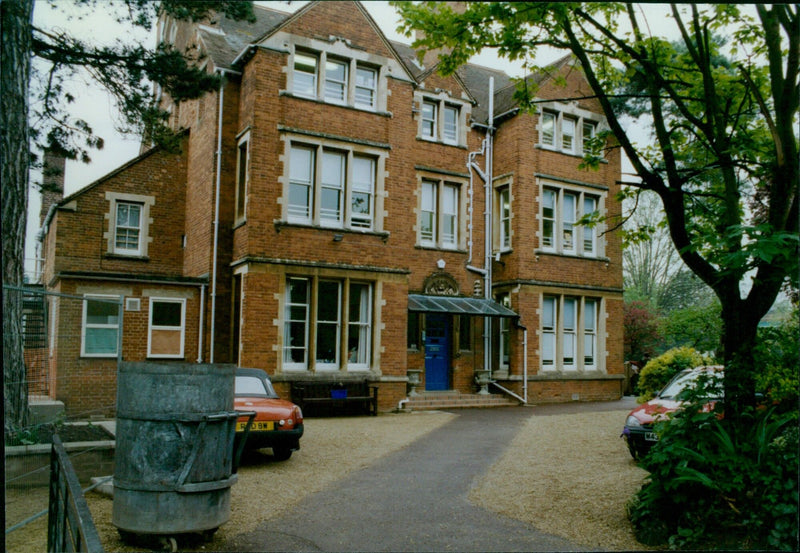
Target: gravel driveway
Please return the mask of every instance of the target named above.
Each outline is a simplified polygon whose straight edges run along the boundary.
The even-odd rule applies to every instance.
[[[619,550],[640,550],[644,547],[634,540],[625,512],[625,504],[641,485],[646,473],[634,464],[619,436],[624,417],[631,406],[624,402],[519,408],[520,416],[524,418],[509,445],[484,474],[477,474],[469,493],[469,501],[474,505],[531,525],[539,531],[563,538],[588,549]],[[239,537],[290,511],[307,497],[331,486],[353,472],[372,466],[381,459],[400,450],[459,416],[459,411],[446,412],[422,412],[371,417],[306,419],[306,433],[301,442],[302,449],[286,462],[274,462],[267,453],[255,452],[245,458],[239,472],[239,481],[232,489],[232,519],[220,528],[211,543],[188,545],[189,549],[217,550],[230,548]],[[119,540],[117,530],[111,523],[111,499],[92,493],[87,498],[104,546],[108,551],[136,551]]]

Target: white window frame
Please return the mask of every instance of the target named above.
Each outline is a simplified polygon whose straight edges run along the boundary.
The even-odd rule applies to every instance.
[[[459,109],[456,105],[445,104],[442,113],[442,141],[448,144],[459,144]]]
[[[601,229],[600,222],[593,227],[577,224],[578,220],[589,213],[586,210],[592,201],[595,209],[591,212],[603,211],[605,192],[568,187],[550,183],[542,183],[541,188],[539,219],[540,217],[540,251],[592,258],[602,258],[601,243],[598,239]],[[549,208],[549,198],[553,198],[552,217],[544,211]],[[552,236],[548,236],[548,227],[551,227]],[[570,200],[575,204],[570,209]],[[549,238],[552,243],[547,243]]]
[[[511,237],[511,198],[510,185],[505,185],[497,188],[497,199],[498,219],[499,223],[498,228],[498,249],[502,252],[512,250]]]
[[[347,308],[348,322],[348,348],[347,371],[365,371],[370,369],[372,353],[372,322],[373,284],[354,281],[349,283]],[[362,297],[359,303],[359,317],[357,321],[352,318],[352,310],[355,287],[363,287],[366,291],[366,298]],[[354,333],[358,334],[360,351],[356,351],[356,359],[352,360],[352,353],[350,349],[351,338]]]
[[[498,368],[502,371],[508,371],[510,366],[510,332],[511,330],[510,319],[506,317],[502,317],[499,321],[498,326],[499,337],[498,344]],[[497,294],[496,301],[509,309],[511,306],[510,293]]]
[[[119,301],[121,297],[117,295],[101,294],[84,294],[82,304],[81,341],[81,357],[102,358],[115,358],[118,356],[121,309],[117,304],[117,320],[116,324],[100,323],[89,323],[87,319],[88,317],[88,305],[91,300],[109,300]],[[95,353],[88,352],[86,346],[87,334],[89,329],[116,329],[116,336],[113,352]],[[113,302],[102,302],[111,305]]]
[[[285,220],[290,223],[311,225],[335,229],[347,229],[364,232],[378,231],[378,220],[381,174],[383,163],[381,154],[374,151],[361,151],[343,144],[316,144],[301,140],[289,140],[286,157],[288,157],[285,196]],[[322,208],[322,203],[327,193],[337,189],[339,209],[334,213]],[[332,159],[334,155],[343,161],[338,176],[332,181],[326,169],[326,159]],[[302,186],[307,191],[308,207],[292,203],[292,190]],[[370,173],[368,178],[357,169],[367,162]],[[301,158],[295,158],[301,151],[308,152],[308,163],[301,163]],[[366,197],[368,212],[363,212],[358,202]],[[302,172],[295,169],[302,166]]]
[[[122,201],[116,201],[114,208],[114,253],[119,255],[142,256],[142,243],[143,237],[142,233],[144,209],[144,205],[140,202]],[[128,225],[120,222],[120,208],[125,208],[129,209],[134,208],[138,211],[138,215],[136,225]],[[136,233],[136,247],[124,247],[119,245],[119,235],[120,231],[129,232],[134,230]]]
[[[284,371],[332,372],[337,371],[367,371],[371,369],[372,359],[374,318],[373,309],[375,284],[346,278],[321,276],[287,276],[284,298],[283,342],[282,367]],[[318,355],[319,339],[323,326],[330,327],[334,330],[336,349],[335,361],[317,359]],[[320,318],[321,300],[330,299],[330,295],[320,290],[323,283],[328,284],[336,284],[336,319],[324,320]],[[306,289],[305,303],[291,303],[291,281],[304,281]],[[292,324],[302,323],[304,327],[303,345],[288,344]],[[351,317],[351,310],[357,289],[367,292],[360,295],[358,318]],[[355,361],[351,360],[353,352],[349,351],[353,332],[358,334],[358,348]],[[292,350],[303,350],[303,362],[291,361]],[[292,308],[302,308],[304,319],[291,319]],[[347,348],[346,355],[343,355],[343,348]]]
[[[598,123],[596,121],[592,121],[587,119],[583,119],[581,127],[581,154],[585,156],[586,155],[592,153],[587,144],[596,136]]]
[[[382,68],[374,64],[372,55],[366,63],[360,58],[365,55],[348,51],[330,52],[318,49],[319,45],[311,46],[310,44],[295,48],[289,57],[288,66],[290,76],[289,93],[295,96],[332,104],[349,106],[361,110],[376,112],[385,101],[385,87],[381,80]],[[334,65],[343,71],[343,75],[334,76]],[[302,69],[298,62],[304,59],[309,60]]]
[[[316,98],[318,93],[318,86],[319,70],[321,63],[319,55],[305,51],[296,51],[292,57],[292,73],[293,77],[292,88],[292,93],[298,96],[310,98]],[[313,67],[313,71],[308,71],[298,68],[298,62],[304,58],[310,60],[314,59]],[[300,89],[298,83],[309,78],[311,79],[310,86],[306,86]],[[300,80],[297,76],[301,76]]]
[[[348,99],[349,79],[349,62],[328,56],[325,63],[325,77],[323,95],[324,101],[331,103],[342,104],[346,104]],[[334,66],[342,69],[343,76],[339,77],[335,76]],[[335,95],[331,92],[335,90]]]
[[[354,90],[353,103],[355,107],[372,111],[376,110],[377,100],[379,71],[377,69],[358,64],[356,66],[356,76]],[[367,73],[371,75],[372,84],[369,86],[365,85],[361,76]],[[368,92],[369,101],[364,101],[365,91]]]
[[[186,298],[162,297],[150,297],[149,302],[147,354],[148,358],[170,358],[175,359],[184,357],[185,338],[186,326]],[[179,349],[179,353],[169,354],[154,354],[152,350],[153,342],[153,331],[163,330],[175,332],[176,331],[180,332]],[[179,304],[181,309],[180,320],[180,325],[176,326],[164,325],[153,325],[154,308],[156,303],[166,303]]]
[[[418,224],[418,242],[420,246],[452,250],[460,249],[463,238],[462,219],[463,200],[462,196],[464,187],[462,183],[445,179],[423,176],[420,183],[419,193]],[[430,218],[432,227],[428,233],[423,230],[423,218]]]
[[[570,107],[565,104],[554,103],[549,107],[544,107],[540,113],[539,124],[539,139],[538,146],[544,149],[582,157],[589,153],[587,147],[588,140],[596,135],[600,122],[600,116],[581,109]],[[602,150],[597,154],[602,157]]]
[[[597,297],[554,294],[546,293],[541,296],[540,325],[539,335],[540,339],[540,367],[543,372],[561,372],[567,374],[602,371],[602,360],[600,356],[600,350],[603,346],[601,322],[603,315],[604,304],[602,298]],[[586,354],[591,350],[591,357],[587,358]]]
[[[305,277],[288,277],[284,296],[284,306],[283,315],[284,323],[282,357],[282,366],[285,371],[302,370],[307,370],[309,358],[311,299],[313,279]],[[306,288],[306,296],[303,303],[291,303],[291,281],[304,281]],[[289,344],[292,323],[303,323],[304,327],[303,344]],[[303,353],[303,362],[292,361],[291,352],[300,349]],[[291,316],[293,308],[304,308],[304,316],[302,320]]]
[[[421,135],[423,139],[432,140],[438,140],[438,103],[430,100],[425,100],[422,102],[421,117]]]
[[[423,140],[443,143],[449,145],[462,145],[464,140],[462,129],[465,109],[464,105],[448,100],[443,96],[436,98],[429,96],[418,95],[417,100],[419,108],[418,121],[418,137]]]
[[[339,369],[341,354],[342,308],[343,293],[341,280],[319,279],[312,294],[315,300],[314,310],[316,314],[315,321],[315,346],[314,351],[315,355],[314,368],[318,371],[334,371]],[[321,360],[319,350],[323,326],[328,331],[333,329],[335,354],[332,361]],[[333,297],[327,293],[322,293],[321,289],[323,284],[332,285],[336,287],[334,311],[336,318],[331,320],[321,319],[320,309],[325,301],[330,301]]]
[[[288,173],[287,209],[287,220],[291,222],[311,223],[313,217],[315,200],[315,189],[317,148],[313,146],[292,144],[289,154]],[[307,205],[303,207],[299,204],[292,204],[292,188],[303,187],[307,192]],[[306,160],[295,158],[295,152],[309,152],[307,163],[300,163]],[[302,165],[307,174],[294,171]]]
[[[322,165],[319,177],[319,221],[321,226],[340,228],[343,227],[345,182],[347,174],[347,153],[336,150],[322,149]],[[336,198],[336,208],[326,207],[326,203],[334,194]],[[336,160],[336,166],[331,165],[332,160]]]

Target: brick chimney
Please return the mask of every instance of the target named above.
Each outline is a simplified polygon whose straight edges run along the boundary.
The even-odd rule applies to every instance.
[[[40,223],[40,227],[43,226],[47,213],[52,205],[63,199],[65,179],[65,157],[46,149],[44,154],[43,173],[41,196]]]
[[[428,69],[432,67],[438,62],[439,53],[445,53],[450,49],[444,48],[437,48],[425,52],[422,62],[425,68]],[[440,2],[439,5],[447,5],[454,13],[461,14],[465,12],[467,7],[467,2],[461,1],[448,1],[446,2]],[[415,30],[415,39],[424,38],[425,34],[422,30]]]

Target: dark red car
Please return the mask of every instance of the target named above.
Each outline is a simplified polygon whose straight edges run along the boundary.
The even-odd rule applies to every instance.
[[[680,409],[683,403],[678,399],[678,395],[696,382],[702,373],[711,377],[712,382],[721,383],[723,376],[723,368],[719,366],[704,366],[691,369],[687,369],[680,372],[651,400],[632,410],[627,416],[622,435],[626,442],[629,450],[634,459],[638,459],[647,453],[652,446],[659,438],[654,428],[654,424],[660,420],[666,419],[670,414]],[[709,397],[705,408],[710,410],[721,397]]]
[[[234,407],[236,411],[256,413],[244,445],[246,449],[272,448],[274,459],[281,461],[289,459],[293,452],[300,448],[299,441],[304,432],[303,417],[301,408],[289,401],[281,399],[275,391],[266,372],[260,369],[246,368],[237,368],[235,375],[235,394]],[[244,435],[248,416],[238,418],[236,430],[236,448]]]

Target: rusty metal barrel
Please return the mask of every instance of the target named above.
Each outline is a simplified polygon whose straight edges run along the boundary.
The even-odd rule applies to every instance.
[[[167,363],[121,362],[118,371],[116,442],[112,521],[122,534],[165,536],[189,533],[212,533],[230,518],[230,488],[237,478],[233,471],[233,446],[237,413],[233,410],[234,392],[234,367],[230,365]]]

